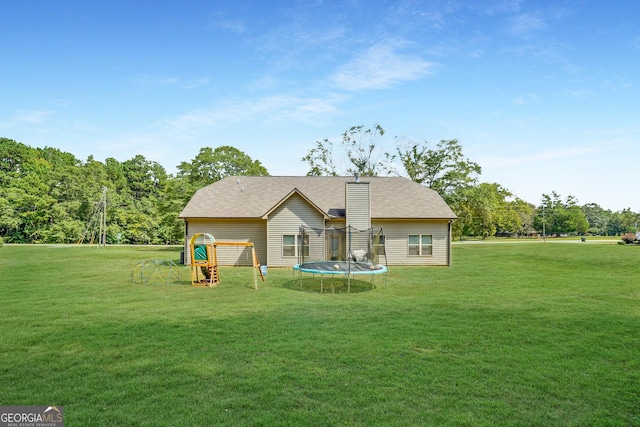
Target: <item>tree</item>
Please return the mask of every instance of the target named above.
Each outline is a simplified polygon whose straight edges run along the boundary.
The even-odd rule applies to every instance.
[[[133,158],[122,163],[123,173],[131,193],[136,200],[141,200],[143,197],[156,196],[165,183],[167,178],[166,171],[162,166],[155,162],[147,160],[143,155],[136,155]]]
[[[377,146],[377,137],[384,135],[385,131],[379,124],[375,124],[373,128],[369,128],[365,129],[363,125],[353,126],[342,134],[342,144],[346,149],[347,157],[352,166],[347,169],[347,175],[358,174],[365,176],[376,176],[380,173],[388,172],[390,167],[387,161],[383,160],[375,160],[374,153]]]
[[[516,197],[514,201],[510,203],[517,214],[520,218],[520,228],[518,231],[519,234],[524,235],[528,235],[535,232],[534,224],[534,220],[536,211],[536,206],[520,198]]]
[[[36,157],[38,152],[34,149],[26,145],[7,138],[0,138],[0,176],[10,173],[20,173],[24,163]]]
[[[609,226],[612,216],[612,212],[601,207],[596,203],[590,203],[582,206],[581,209],[585,216],[589,225],[588,233],[598,235],[607,235]]]
[[[190,162],[182,162],[178,167],[178,177],[187,179],[196,189],[203,187],[228,176],[239,176],[243,175],[258,176],[268,176],[269,174],[267,170],[258,160],[254,160],[249,156],[236,148],[229,146],[221,146],[213,150],[209,147],[201,148],[197,156]]]
[[[569,196],[563,201],[558,193],[553,191],[551,195],[543,194],[541,206],[537,210],[537,215],[533,225],[540,231],[544,230],[546,234],[565,234],[574,233],[583,234],[587,232],[589,228],[589,224],[584,213],[578,205],[575,197]]]
[[[411,141],[405,142],[396,141],[396,148],[397,154],[409,178],[438,192],[448,201],[457,190],[474,185],[481,172],[481,167],[464,156],[462,152],[462,147],[457,139],[441,140],[434,149],[430,149],[426,141],[420,144]]]
[[[310,168],[306,176],[330,176],[359,174],[363,176],[376,176],[380,174],[389,174],[395,171],[392,165],[393,156],[386,153],[377,156],[378,138],[384,135],[385,131],[380,124],[376,124],[371,128],[366,128],[362,125],[353,126],[342,133],[339,145],[343,151],[349,166],[341,170],[336,167],[335,161],[334,144],[328,139],[316,141],[316,146],[310,150],[308,154],[302,158],[302,161],[308,163]]]
[[[308,163],[310,167],[309,173],[308,171],[306,176],[337,176],[338,174],[333,158],[333,144],[330,140],[326,138],[320,141],[316,141],[316,147],[312,148],[307,155],[302,158],[302,161]]]
[[[630,210],[630,208],[626,208],[620,212],[621,225],[625,232],[637,232],[638,224],[640,219],[640,215]]]
[[[459,237],[463,235],[470,236],[479,236],[483,238],[494,236],[497,232],[506,233],[520,233],[523,228],[523,217],[521,213],[523,201],[517,199],[513,201],[508,200],[513,196],[511,192],[497,183],[482,183],[476,186],[469,186],[459,189],[452,195],[451,206],[459,218],[454,224],[453,228],[454,236]]]

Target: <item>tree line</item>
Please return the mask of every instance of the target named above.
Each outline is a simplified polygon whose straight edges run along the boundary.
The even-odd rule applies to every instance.
[[[91,156],[83,162],[71,154],[52,147],[37,148],[6,138],[0,138],[0,239],[7,243],[68,243],[89,242],[96,239],[97,216],[102,208],[106,214],[106,243],[139,244],[177,244],[184,240],[184,223],[177,217],[196,190],[228,176],[243,175],[269,176],[267,169],[258,161],[232,146],[224,145],[216,148],[204,147],[191,161],[179,163],[176,174],[168,174],[163,166],[140,155],[121,162],[111,157],[100,163]],[[454,236],[525,235],[545,230],[548,235],[570,233],[615,235],[636,230],[639,215],[629,210],[610,212],[593,203],[581,206],[570,196],[563,200],[556,192],[543,196],[541,205],[536,206],[516,197],[499,184],[479,182],[481,167],[463,155],[461,144],[456,140],[442,140],[432,148],[426,141],[418,143],[397,138],[394,153],[380,153],[378,142],[385,130],[379,125],[370,128],[355,126],[344,132],[340,141],[320,140],[302,160],[309,165],[308,175],[350,175],[357,172],[363,176],[388,175],[404,175],[439,192],[460,218],[454,222]]]
[[[268,175],[267,170],[262,165],[237,149],[229,146],[222,146],[215,149],[203,148],[192,161],[179,164],[176,175],[168,174],[163,166],[140,155],[122,162],[110,157],[101,163],[91,156],[85,161],[81,161],[72,154],[53,148],[34,148],[7,138],[0,138],[0,237],[7,243],[69,243],[88,242],[95,239],[97,226],[96,215],[103,206],[103,194],[106,194],[106,231],[107,243],[139,244],[173,244],[182,242],[184,237],[184,222],[177,217],[196,190],[229,175]]]

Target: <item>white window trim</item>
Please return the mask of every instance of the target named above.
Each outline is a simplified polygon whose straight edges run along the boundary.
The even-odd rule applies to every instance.
[[[407,238],[407,256],[412,257],[433,257],[433,249],[434,245],[433,243],[434,239],[432,234],[410,234]],[[431,245],[422,245],[422,236],[431,236]],[[418,236],[419,244],[413,244],[409,243],[411,236]],[[423,246],[430,246],[432,252],[428,254],[423,254]],[[419,254],[410,254],[410,248],[417,245]]]
[[[301,236],[297,234],[283,234],[281,238],[281,254],[282,258],[295,258],[299,256],[299,248],[300,240]],[[295,241],[294,248],[294,255],[285,255],[284,252],[284,248],[286,247],[290,247],[290,245],[285,245],[284,242],[284,238],[288,236],[293,236]],[[310,249],[310,245],[308,243],[306,246]]]

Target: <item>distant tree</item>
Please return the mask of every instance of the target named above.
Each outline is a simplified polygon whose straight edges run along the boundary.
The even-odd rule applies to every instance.
[[[456,138],[451,140],[441,140],[434,149],[430,149],[426,141],[422,143],[396,141],[396,149],[398,157],[410,179],[433,189],[443,196],[448,201],[457,190],[475,185],[482,168],[476,163],[463,156],[462,146]]]
[[[37,157],[38,151],[26,145],[7,138],[0,138],[0,179],[4,174],[14,173],[21,174],[23,164],[31,159]]]
[[[578,205],[575,197],[569,196],[563,201],[558,193],[553,191],[551,195],[543,194],[542,199],[542,204],[538,207],[534,225],[538,231],[545,230],[546,234],[565,234],[574,233],[583,234],[587,232],[589,228],[589,224],[584,213]]]
[[[330,176],[359,174],[363,176],[375,176],[393,173],[392,156],[386,153],[378,154],[378,138],[384,135],[385,131],[380,124],[376,124],[371,128],[366,128],[362,125],[353,126],[341,134],[341,139],[338,144],[345,156],[349,166],[341,170],[335,164],[336,156],[334,143],[328,139],[316,141],[316,146],[310,150],[308,154],[302,158],[302,161],[308,163],[310,168],[306,175],[311,176]]]
[[[609,224],[612,218],[612,212],[609,210],[605,210],[596,203],[589,203],[580,207],[585,216],[589,225],[588,233],[599,235],[604,235],[608,234]]]
[[[523,231],[522,200],[511,201],[512,193],[497,183],[482,183],[475,186],[469,186],[459,189],[452,195],[450,205],[459,218],[454,224],[453,228],[454,236],[478,236],[483,238],[494,236],[497,232],[510,233],[519,233]]]
[[[269,174],[267,170],[258,160],[254,160],[249,156],[236,148],[229,146],[221,146],[214,149],[209,147],[201,148],[197,156],[191,162],[182,162],[178,167],[178,177],[186,179],[196,189],[210,184],[229,176],[245,175],[246,176],[268,176]]]
[[[123,173],[131,193],[136,200],[140,200],[144,197],[156,196],[167,180],[167,175],[165,169],[161,165],[156,162],[150,161],[141,155],[135,155],[132,159],[122,162]]]
[[[536,206],[520,198],[516,197],[511,203],[512,208],[517,212],[517,214],[520,218],[520,229],[516,231],[522,235],[527,235],[531,233],[535,232],[534,224],[534,220],[536,211]]]
[[[385,131],[379,124],[375,124],[372,128],[365,129],[363,125],[353,126],[342,134],[342,144],[346,149],[347,157],[351,165],[347,170],[347,175],[358,173],[364,176],[376,176],[380,174],[388,173],[390,169],[390,165],[385,155],[380,159],[375,158],[375,153],[377,146],[377,138],[383,136]]]
[[[606,234],[609,236],[615,236],[620,235],[627,232],[627,228],[622,224],[625,222],[622,214],[619,210],[618,212],[612,212],[607,223]]]
[[[339,174],[333,159],[334,151],[333,143],[330,140],[326,138],[322,140],[316,141],[316,147],[312,148],[307,155],[302,158],[302,162],[307,162],[311,169],[307,172],[307,176],[338,176]]]
[[[115,191],[120,192],[128,189],[127,180],[125,176],[123,164],[114,158],[110,157],[105,160],[104,168],[107,174],[107,179],[112,185]]]
[[[640,216],[638,213],[634,212],[629,208],[626,208],[619,213],[621,222],[621,225],[626,233],[636,232],[638,228],[638,224],[640,223]]]

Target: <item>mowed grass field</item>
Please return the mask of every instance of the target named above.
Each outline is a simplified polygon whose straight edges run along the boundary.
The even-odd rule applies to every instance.
[[[221,268],[222,283],[212,289],[191,287],[186,267],[180,284],[145,285],[129,282],[132,267],[139,261],[154,257],[178,261],[180,248],[6,246],[0,249],[0,405],[64,405],[65,426],[206,426],[218,425],[305,426],[640,426],[640,248],[606,243],[545,243],[456,244],[452,268],[390,267],[385,283],[378,278],[376,290],[331,294],[297,290],[292,281],[292,270],[270,268],[264,284],[254,291],[251,268]]]

